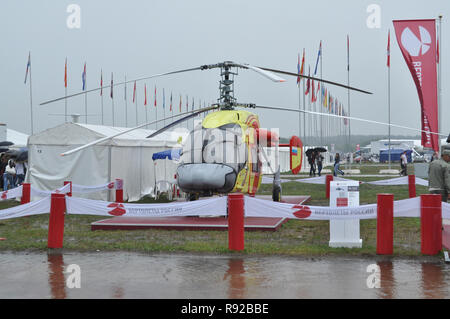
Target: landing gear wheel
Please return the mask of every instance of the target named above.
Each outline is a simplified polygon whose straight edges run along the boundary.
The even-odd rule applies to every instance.
[[[194,201],[199,199],[199,195],[195,193],[189,193],[188,198],[189,201]]]
[[[277,187],[276,187],[273,189],[272,196],[273,201],[278,202],[282,201],[281,200],[281,189]]]

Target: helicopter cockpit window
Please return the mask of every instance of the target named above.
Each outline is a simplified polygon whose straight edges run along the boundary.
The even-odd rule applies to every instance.
[[[237,124],[230,123],[216,128],[204,128],[200,124],[196,126],[187,139],[182,151],[181,163],[219,163],[228,165],[237,171],[241,170],[245,164],[247,156],[247,152],[246,145],[243,141],[242,136],[242,128]]]

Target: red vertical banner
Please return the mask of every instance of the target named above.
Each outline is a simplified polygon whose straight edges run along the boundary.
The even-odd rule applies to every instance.
[[[438,133],[438,112],[437,93],[436,42],[436,28],[434,19],[426,20],[397,20],[393,21],[398,44],[416,85],[421,105],[421,117],[422,133],[422,146],[431,148],[436,151],[439,151],[439,143],[437,134],[431,134],[430,132]]]

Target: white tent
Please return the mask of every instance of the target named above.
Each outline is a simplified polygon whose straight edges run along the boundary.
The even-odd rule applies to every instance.
[[[168,180],[173,182],[177,164],[168,160],[159,160],[155,167],[152,157],[153,153],[181,146],[176,142],[187,137],[187,132],[182,131],[164,132],[154,138],[149,139],[145,138],[154,130],[138,129],[64,157],[59,154],[106,136],[127,130],[124,128],[75,123],[66,123],[28,137],[29,167],[26,180],[36,187],[42,190],[51,190],[61,187],[64,181],[71,181],[76,184],[90,186],[102,185],[120,178],[124,183],[124,200],[134,201],[154,191],[155,181]],[[94,199],[112,200],[106,192],[87,194],[83,196]]]

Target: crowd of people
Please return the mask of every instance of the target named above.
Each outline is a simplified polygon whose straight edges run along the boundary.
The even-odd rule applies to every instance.
[[[310,171],[309,175],[312,176],[316,176],[316,168],[318,172],[318,176],[321,176],[322,166],[323,168],[323,162],[324,158],[321,153],[317,151],[313,151],[308,157],[308,161],[310,166]]]
[[[3,191],[14,188],[21,185],[25,178],[27,167],[26,161],[20,162],[15,162],[13,158],[8,157],[5,153],[0,155],[0,176],[3,178],[0,178],[0,186],[3,190]]]

